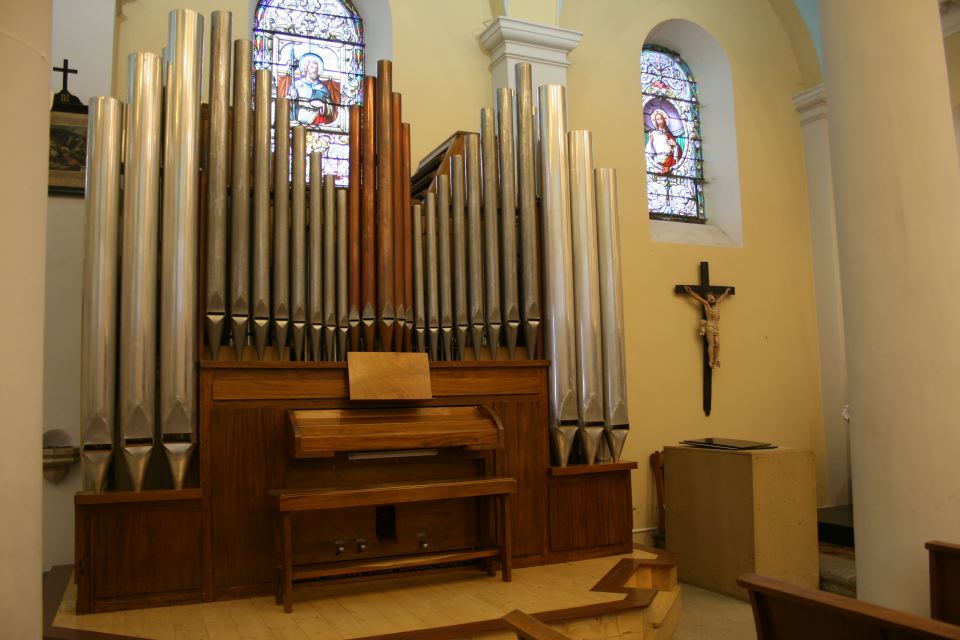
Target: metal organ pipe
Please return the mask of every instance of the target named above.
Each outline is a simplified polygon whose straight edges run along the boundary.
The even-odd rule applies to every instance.
[[[231,318],[231,332],[237,359],[241,361],[249,330],[250,297],[249,282],[250,215],[250,146],[252,59],[252,43],[248,40],[235,40],[234,45],[232,145],[231,152],[231,206],[230,303],[228,311]]]
[[[120,302],[119,418],[121,447],[134,491],[141,491],[147,464],[155,443],[156,383],[156,311],[160,176],[162,102],[161,59],[154,53],[134,53],[129,58],[130,81],[127,120],[125,164],[126,182],[123,194],[124,223],[123,227]]]
[[[163,197],[160,316],[160,414],[162,438],[175,488],[183,488],[187,468],[196,440],[196,336],[194,330],[198,277],[198,219],[200,131],[201,59],[203,40],[203,18],[194,10],[177,10],[170,13],[170,34],[167,51],[170,58],[166,90],[165,142]]]
[[[563,86],[550,84],[539,87],[539,124],[542,161],[541,181],[542,189],[543,258],[545,290],[544,310],[545,328],[545,355],[551,362],[549,377],[551,405],[550,425],[556,463],[563,467],[567,464],[578,423],[576,392],[575,343],[573,305],[572,249],[568,158],[567,154],[565,90]]]
[[[212,360],[217,360],[223,335],[226,313],[227,205],[228,146],[231,37],[232,13],[215,10],[211,15],[210,76],[209,102],[210,106],[207,193],[206,248],[205,327]]]
[[[577,370],[578,411],[581,432],[580,439],[584,459],[588,465],[595,462],[603,431],[601,327],[600,317],[599,270],[597,248],[597,221],[594,188],[592,136],[589,131],[575,130],[567,133],[569,155],[570,193],[572,228],[574,297]]]
[[[117,341],[115,321],[117,306],[118,244],[120,196],[120,172],[123,132],[123,104],[114,98],[98,97],[90,100],[87,145],[86,205],[84,233],[83,299],[81,321],[81,443],[83,467],[88,484],[96,492],[103,492],[114,445]]]

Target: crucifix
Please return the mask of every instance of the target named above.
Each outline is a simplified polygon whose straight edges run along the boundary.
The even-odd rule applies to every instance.
[[[709,416],[711,411],[712,383],[712,373],[714,369],[720,366],[719,357],[719,313],[718,306],[729,296],[735,294],[735,287],[710,285],[709,278],[709,267],[707,262],[700,262],[700,283],[693,285],[675,285],[675,293],[690,296],[701,305],[703,315],[700,326],[700,334],[703,338],[704,347],[703,368],[703,408],[705,415]]]

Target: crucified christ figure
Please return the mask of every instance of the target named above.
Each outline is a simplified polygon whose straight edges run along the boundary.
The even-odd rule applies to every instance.
[[[702,305],[705,317],[701,320],[700,335],[705,337],[707,344],[708,363],[711,368],[716,368],[720,367],[719,356],[719,323],[720,317],[718,309],[719,304],[727,298],[730,292],[729,286],[717,299],[712,293],[708,293],[705,299],[688,286],[683,286],[686,293],[696,300]]]

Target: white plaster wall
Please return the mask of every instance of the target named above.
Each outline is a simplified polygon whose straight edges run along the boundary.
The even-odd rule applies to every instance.
[[[79,396],[82,242],[84,207],[84,198],[50,196],[48,200],[46,246],[43,401],[43,421],[41,430],[60,429],[70,433],[74,444],[79,444]],[[78,74],[70,75],[68,89],[86,104],[93,96],[110,95],[115,0],[53,0],[52,60],[58,67],[66,57],[71,68],[78,69]],[[74,541],[73,494],[82,488],[82,474],[78,463],[58,485],[43,480],[43,566],[45,570],[57,564],[72,564]],[[62,84],[62,74],[51,72],[51,92],[60,91]]]
[[[43,362],[44,276],[44,245],[49,123],[47,114],[50,102],[45,78],[50,69],[50,0],[31,2],[5,3],[0,14],[0,56],[9,63],[0,68],[0,84],[9,88],[0,98],[4,118],[0,119],[0,137],[7,153],[0,154],[0,206],[4,227],[0,237],[0,298],[4,312],[0,314],[0,332],[4,337],[0,370],[0,410],[4,419],[0,431],[0,451],[4,452],[0,472],[0,585],[0,635],[4,638],[39,638],[41,634],[41,472],[40,441]]]
[[[960,303],[955,293],[960,270],[955,243],[960,234],[956,195],[960,189],[960,168],[952,135],[928,136],[920,146],[904,144],[916,134],[916,110],[888,79],[909,76],[912,90],[924,96],[923,120],[926,131],[948,132],[953,123],[937,3],[875,0],[867,13],[856,0],[821,0],[828,111],[851,413],[850,440],[859,599],[926,616],[929,611],[926,540],[960,540],[960,500],[957,452],[960,448],[959,411],[954,400],[960,383],[960,352],[954,347]]]
[[[842,415],[847,401],[847,371],[835,212],[829,137],[826,115],[827,104],[823,84],[794,97],[802,125],[807,182],[807,195],[810,211],[811,245],[813,260],[820,361],[820,378],[822,399],[826,485],[820,497],[820,506],[851,505],[849,425]]]

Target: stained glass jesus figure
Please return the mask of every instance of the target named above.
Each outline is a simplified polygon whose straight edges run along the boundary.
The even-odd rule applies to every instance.
[[[674,166],[679,162],[682,155],[682,149],[669,129],[667,115],[662,109],[656,109],[650,117],[655,129],[648,130],[648,138],[645,150],[648,172],[665,175],[669,174]]]

